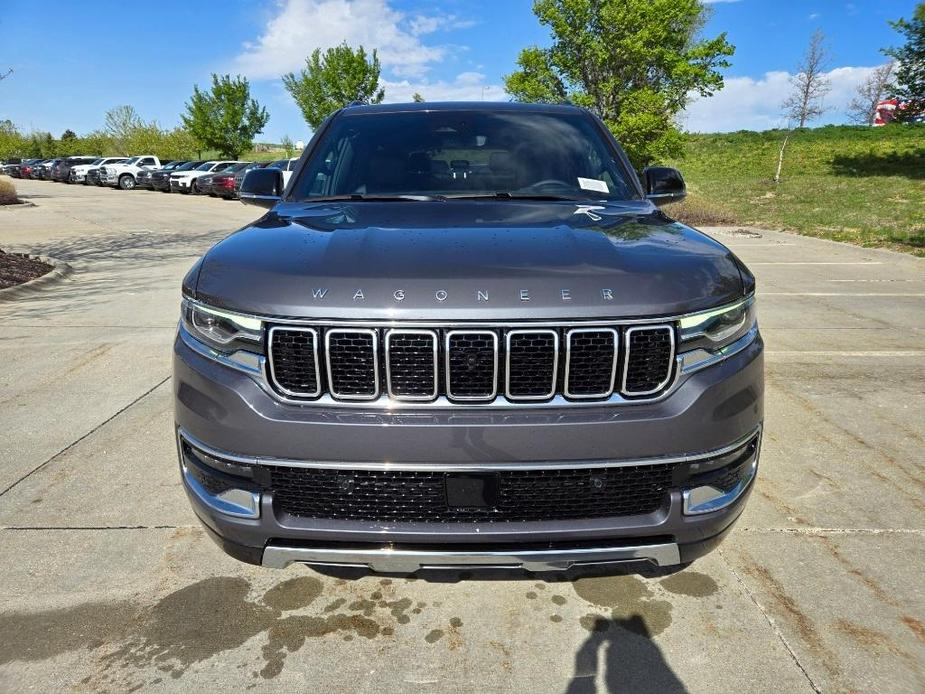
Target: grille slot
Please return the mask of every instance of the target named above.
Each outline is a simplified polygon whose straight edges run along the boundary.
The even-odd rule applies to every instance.
[[[285,394],[302,397],[316,397],[320,395],[321,389],[318,364],[318,332],[312,328],[293,328],[272,327],[269,331],[269,358],[270,376],[276,388]]]
[[[438,393],[438,345],[436,332],[428,330],[391,330],[386,335],[386,370],[389,395],[398,399],[409,400],[434,400]]]
[[[451,399],[463,401],[492,400],[497,394],[498,358],[498,335],[491,331],[470,331],[458,330],[447,332],[445,346],[446,356],[447,394]]]
[[[340,470],[269,466],[274,501],[278,509],[290,515],[309,518],[362,521],[459,523],[464,522],[542,521],[625,516],[652,513],[663,504],[671,484],[675,463],[600,468],[505,471],[499,473],[499,497],[495,506],[448,508],[445,490],[445,472]]]
[[[623,379],[623,392],[629,395],[648,395],[661,390],[670,380],[673,366],[674,340],[674,331],[671,325],[660,326],[630,327],[625,332],[626,348]]]
[[[569,398],[599,398],[606,397],[613,393],[618,352],[618,340],[617,331],[613,329],[589,328],[581,328],[568,331],[566,335],[566,361],[564,393]]]
[[[351,400],[372,400],[379,396],[378,335],[375,330],[359,329],[332,329],[325,332],[328,379],[330,393],[336,398]]]
[[[512,330],[507,333],[506,394],[510,399],[535,400],[543,400],[551,398],[556,393],[556,381],[558,361],[558,332],[554,330]]]

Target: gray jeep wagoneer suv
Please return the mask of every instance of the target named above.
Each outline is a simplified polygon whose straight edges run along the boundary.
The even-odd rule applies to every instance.
[[[213,246],[183,280],[182,318],[174,346],[175,417],[182,478],[193,508],[213,538],[237,559],[276,568],[295,562],[407,572],[434,567],[520,567],[533,571],[636,561],[663,567],[684,565],[716,547],[742,510],[756,474],[763,416],[763,344],[756,323],[753,276],[737,257],[719,242],[666,216],[658,206],[684,197],[684,181],[675,169],[649,168],[640,182],[618,144],[595,116],[571,105],[429,104],[352,106],[335,113],[317,132],[285,189],[278,169],[249,171],[241,189],[243,202],[270,208],[264,216]]]

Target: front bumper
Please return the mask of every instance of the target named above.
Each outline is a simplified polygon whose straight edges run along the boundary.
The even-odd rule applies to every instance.
[[[258,466],[279,463],[320,467],[398,469],[424,466],[440,470],[604,466],[675,461],[693,474],[710,460],[759,435],[763,412],[763,346],[759,335],[749,347],[721,362],[685,377],[668,398],[657,402],[623,406],[482,411],[332,409],[283,404],[269,395],[249,376],[200,355],[178,337],[173,355],[176,419],[180,440],[219,458]],[[361,565],[380,571],[408,572],[421,568],[469,566],[520,567],[530,570],[566,569],[576,565],[644,561],[661,566],[690,562],[713,548],[730,529],[750,494],[759,456],[756,442],[749,470],[729,499],[686,493],[683,482],[672,486],[658,510],[641,515],[566,520],[482,523],[382,522],[301,518],[287,513],[274,500],[273,490],[250,487],[223,506],[181,465],[185,489],[200,520],[228,553],[245,561],[275,567],[294,562],[331,565]],[[699,504],[696,515],[684,510]]]

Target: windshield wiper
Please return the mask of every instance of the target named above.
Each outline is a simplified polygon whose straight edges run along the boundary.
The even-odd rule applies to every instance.
[[[366,194],[355,193],[351,194],[311,197],[299,201],[308,203],[323,202],[350,201],[373,201],[377,202],[402,201],[422,202],[437,201],[445,201],[447,197],[440,195],[394,194],[393,195],[379,194]]]
[[[472,199],[524,200],[543,201],[567,201],[572,202],[587,201],[591,199],[587,197],[579,197],[563,195],[546,194],[513,193],[509,192],[491,192],[487,193],[480,193],[449,195],[444,197],[449,200]]]

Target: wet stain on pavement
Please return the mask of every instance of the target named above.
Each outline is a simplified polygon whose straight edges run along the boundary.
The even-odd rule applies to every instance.
[[[0,665],[16,661],[39,661],[82,648],[95,648],[107,643],[121,639],[127,634],[138,611],[138,606],[129,601],[112,602],[90,602],[72,607],[27,613],[0,613],[0,634],[4,635],[0,642]]]
[[[315,577],[305,576],[288,580],[278,584],[266,592],[263,598],[264,604],[281,611],[289,611],[307,607],[317,598],[321,595],[323,586],[321,581]]]
[[[371,639],[396,632],[394,624],[410,623],[409,612],[414,603],[410,598],[374,601],[360,595],[344,611],[349,599],[340,597],[323,606],[321,614],[291,614],[313,606],[323,593],[322,581],[312,576],[299,576],[270,587],[259,600],[250,598],[251,583],[243,577],[211,577],[173,591],[152,604],[136,600],[94,602],[38,612],[0,614],[0,633],[17,636],[0,640],[0,663],[41,661],[79,650],[98,651],[98,671],[84,682],[128,692],[154,682],[138,680],[154,674],[180,679],[190,667],[226,651],[237,649],[253,638],[266,632],[267,643],[262,647],[263,665],[252,675],[269,679],[281,673],[287,655],[303,647],[307,640],[337,633],[346,640],[357,638]],[[450,621],[449,634],[458,641],[462,620],[454,616]],[[416,611],[420,612],[427,604],[419,601]]]
[[[561,606],[566,604],[567,600],[564,596],[560,595],[554,595],[549,599],[555,604]]]
[[[558,623],[562,622],[562,618],[559,614],[554,614],[550,616],[550,620],[554,623]]]
[[[619,625],[629,625],[643,623],[647,636],[658,635],[670,626],[672,619],[671,615],[672,605],[669,601],[656,599],[652,591],[641,578],[629,575],[580,578],[572,584],[579,597],[592,604],[611,609],[611,619]],[[592,614],[581,618],[580,623],[590,631],[588,624],[594,624],[601,616]]]
[[[537,598],[537,593],[532,591],[529,591],[525,594],[527,598],[532,600]]]
[[[286,617],[274,624],[269,630],[267,644],[263,646],[262,651],[266,664],[260,672],[260,676],[266,679],[274,678],[282,671],[286,655],[302,648],[308,638],[316,638],[340,631],[351,631],[367,639],[375,638],[380,632],[381,628],[378,623],[362,615],[333,614],[327,617],[321,617],[305,615],[294,615]]]
[[[701,598],[711,596],[717,592],[718,586],[713,578],[705,574],[692,571],[685,571],[669,577],[659,582],[660,586],[672,593],[685,596]]]
[[[439,629],[432,629],[424,638],[425,641],[430,644],[433,644],[440,640],[444,635],[443,631]]]

